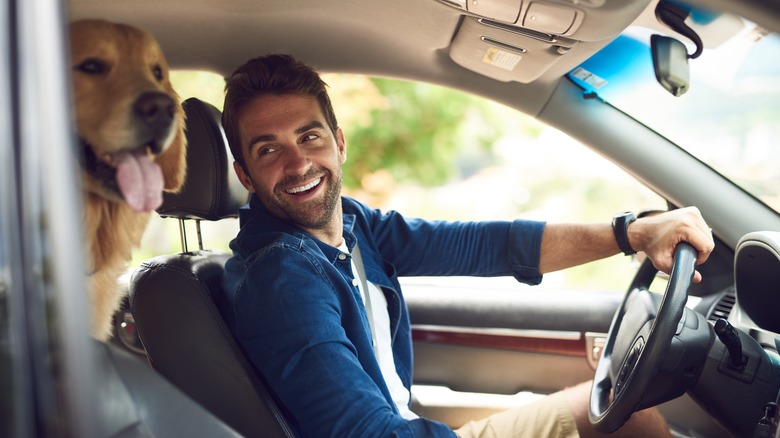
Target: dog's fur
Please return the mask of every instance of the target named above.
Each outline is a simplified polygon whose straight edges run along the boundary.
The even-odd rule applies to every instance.
[[[177,192],[184,181],[186,145],[184,130],[185,116],[178,97],[169,82],[167,62],[156,40],[148,33],[135,27],[98,20],[82,20],[70,24],[71,60],[77,134],[83,148],[82,171],[85,205],[85,229],[89,259],[86,272],[89,277],[91,304],[91,335],[105,342],[111,335],[111,321],[123,294],[117,278],[125,270],[133,248],[138,246],[152,211],[162,203],[162,190]]]

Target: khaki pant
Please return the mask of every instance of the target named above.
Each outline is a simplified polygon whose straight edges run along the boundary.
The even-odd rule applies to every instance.
[[[484,419],[470,422],[455,431],[460,438],[534,438],[547,437],[574,438],[579,436],[576,426],[574,417],[563,394],[556,393],[530,404],[500,412]]]

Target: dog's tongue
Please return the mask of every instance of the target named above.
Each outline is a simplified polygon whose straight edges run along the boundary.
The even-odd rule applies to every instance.
[[[137,212],[150,211],[155,209],[161,205],[162,201],[163,180],[161,168],[150,159],[146,153],[120,153],[114,157],[117,164],[116,178],[121,192],[129,206]]]

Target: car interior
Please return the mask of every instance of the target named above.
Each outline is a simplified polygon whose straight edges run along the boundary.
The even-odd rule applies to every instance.
[[[619,81],[597,69],[626,28],[640,27],[669,36],[647,45],[650,83],[664,93],[684,98],[704,86],[691,80],[698,51],[707,52],[740,32],[731,28],[735,20],[753,23],[757,39],[772,39],[780,29],[780,5],[763,0],[488,0],[309,1],[299,0],[137,0],[129,3],[86,0],[31,2],[0,0],[6,7],[0,21],[13,37],[0,40],[0,56],[14,61],[0,75],[0,85],[12,98],[0,104],[0,132],[5,144],[26,144],[9,151],[0,145],[0,365],[12,370],[0,379],[0,391],[22,399],[0,405],[0,413],[22,413],[8,423],[13,436],[242,436],[295,437],[288,414],[247,360],[217,309],[224,264],[231,254],[203,246],[200,223],[234,220],[248,195],[235,176],[218,108],[200,99],[182,95],[187,116],[188,175],[181,193],[165,195],[158,216],[178,223],[182,251],[158,255],[132,267],[125,304],[115,318],[115,337],[106,344],[87,339],[84,288],[77,192],[72,151],[49,151],[46,146],[71,135],[69,95],[65,79],[67,22],[83,18],[99,18],[141,26],[157,37],[173,69],[207,71],[226,77],[247,59],[271,52],[291,53],[325,73],[359,74],[435,84],[481,96],[528,115],[573,137],[662,197],[668,208],[697,205],[713,231],[717,247],[706,264],[697,267],[706,281],[690,285],[691,253],[680,245],[677,266],[665,280],[646,259],[623,290],[570,290],[553,286],[540,292],[467,283],[443,286],[413,279],[403,285],[413,327],[415,371],[412,411],[454,426],[595,377],[590,420],[604,431],[616,429],[637,409],[657,405],[676,438],[765,436],[780,438],[780,325],[777,318],[780,251],[780,214],[761,198],[611,103],[601,86]],[[754,86],[774,90],[775,85],[755,82]],[[622,396],[616,404],[607,401],[613,394]],[[34,129],[33,120],[52,129]],[[186,236],[195,224],[196,236]]]

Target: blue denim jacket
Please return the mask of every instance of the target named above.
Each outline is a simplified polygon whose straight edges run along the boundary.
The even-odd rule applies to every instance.
[[[405,420],[399,415],[386,386],[372,347],[369,324],[358,288],[354,285],[350,262],[338,249],[315,239],[302,230],[271,215],[254,195],[249,204],[240,210],[240,231],[231,244],[234,255],[227,263],[223,284],[226,298],[220,304],[224,316],[241,347],[255,368],[262,374],[301,435],[322,437],[383,436],[456,436],[445,425],[428,419]],[[412,381],[412,346],[409,316],[397,276],[438,276],[461,275],[488,276],[513,275],[520,281],[535,284],[541,281],[538,266],[541,239],[544,223],[527,221],[501,222],[449,222],[406,219],[396,212],[381,213],[347,197],[343,197],[344,238],[350,250],[359,241],[367,279],[380,287],[387,299],[396,369],[404,385],[410,389]]]

